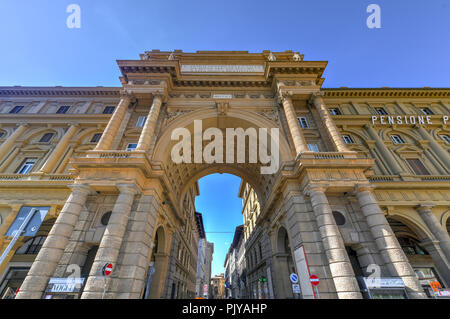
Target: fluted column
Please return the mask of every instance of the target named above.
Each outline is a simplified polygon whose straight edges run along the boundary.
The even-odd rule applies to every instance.
[[[17,127],[13,133],[1,144],[0,149],[0,162],[4,156],[11,150],[11,148],[18,138],[24,133],[27,128],[28,124],[21,124],[21,125]]]
[[[290,94],[285,92],[280,95],[280,99],[281,98],[285,114],[289,128],[294,144],[295,149],[297,155],[308,151],[307,144],[298,121],[292,101]]]
[[[417,207],[416,208],[420,216],[428,228],[433,234],[439,242],[439,245],[444,253],[448,261],[450,262],[450,238],[448,233],[444,229],[441,225],[436,217],[432,212],[433,205],[422,204]]]
[[[39,171],[39,172],[46,173],[50,173],[54,170],[56,163],[60,160],[62,155],[67,149],[70,140],[77,131],[78,129],[78,125],[71,125],[70,127],[59,142],[58,143]]]
[[[335,147],[338,152],[349,152],[349,150],[331,116],[324,102],[322,97],[319,92],[312,95],[311,100],[318,112],[322,121],[325,125],[325,127]]]
[[[373,194],[371,185],[357,185],[356,190],[356,196],[371,233],[374,239],[378,249],[389,271],[391,276],[401,277],[407,288],[408,295],[414,298],[427,298],[416,276],[414,271],[409,262],[388,222],[380,208]]]
[[[132,98],[130,95],[123,95],[119,103],[109,121],[104,131],[100,140],[94,150],[109,150],[122,122],[128,108],[131,102]]]
[[[19,292],[15,299],[37,299],[41,298],[49,279],[53,274],[61,258],[82,210],[86,202],[87,196],[91,193],[91,189],[87,185],[75,184],[70,187],[72,187],[72,192],[66,202],[55,223],[49,233],[33,264],[20,288]]]
[[[387,161],[390,170],[391,169],[392,170],[394,174],[404,174],[405,172],[400,166],[397,162],[394,157],[386,146],[372,126],[366,125],[365,127],[370,136],[374,141],[375,139],[376,146],[381,153],[383,157],[383,159]]]
[[[119,189],[120,193],[117,198],[103,236],[101,241],[82,295],[81,299],[96,299],[101,298],[104,287],[104,279],[102,275],[102,267],[107,263],[112,263],[113,267],[117,266],[117,260],[127,225],[134,197],[138,190],[134,184],[120,184],[116,186]]]
[[[426,129],[419,125],[417,125],[416,128],[419,133],[425,140],[429,141],[430,148],[433,150],[438,157],[445,165],[443,165],[447,168],[447,172],[449,170],[450,166],[450,156],[447,151],[442,148],[439,143],[437,143],[435,139],[428,133]]]
[[[148,151],[158,118],[162,101],[162,95],[156,95],[153,97],[153,101],[140,136],[136,150],[142,150],[147,152]]]
[[[332,214],[332,211],[325,194],[325,188],[311,185],[306,191],[310,196],[313,209],[327,259],[332,277],[336,290],[339,299],[361,299],[362,295],[347,253],[341,234]]]

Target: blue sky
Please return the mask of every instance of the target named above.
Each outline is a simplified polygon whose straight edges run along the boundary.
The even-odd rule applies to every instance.
[[[242,207],[242,200],[238,197],[238,193],[241,180],[239,177],[229,174],[222,174],[216,173],[204,177],[199,180],[200,195],[196,199],[196,208],[198,212],[202,213],[206,234],[207,240],[214,243],[214,251],[212,269],[212,275],[218,274],[224,272],[224,263],[226,254],[233,239],[236,226],[243,224],[243,218],[241,213]]]
[[[195,1],[103,0],[11,0],[0,2],[0,86],[20,85],[25,86],[120,86],[116,59],[137,59],[139,54],[152,49],[168,50],[181,49],[186,52],[201,50],[247,50],[251,52],[293,50],[305,54],[305,60],[329,60],[325,75],[324,87],[425,87],[450,87],[450,4],[448,0],[369,0],[327,0],[264,1],[260,0]],[[238,197],[239,178],[225,174],[205,176],[199,183],[201,194],[197,199],[197,209],[204,214],[206,231],[228,231],[228,234],[207,233],[207,237],[217,245],[212,273],[223,272],[223,258],[232,239],[235,226],[242,223],[241,203]],[[373,2],[381,7],[381,29],[370,29],[366,26],[367,6]],[[78,4],[81,8],[81,29],[69,29],[66,25],[67,14],[66,9],[69,4]]]

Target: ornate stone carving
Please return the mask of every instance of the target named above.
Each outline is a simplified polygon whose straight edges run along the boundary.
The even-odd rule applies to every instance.
[[[279,115],[277,110],[276,109],[273,109],[269,110],[263,110],[256,113],[258,114],[273,122],[274,122],[278,125],[280,125]]]
[[[176,110],[171,112],[167,111],[166,114],[166,124],[168,124],[170,123],[179,117],[192,111],[190,110],[182,110],[178,109]]]
[[[299,53],[295,53],[293,56],[294,61],[300,62],[303,61],[304,55],[302,54],[301,56]]]
[[[229,103],[225,101],[220,101],[222,102],[216,102],[217,111],[218,115],[226,115],[228,111],[229,107]]]
[[[268,57],[268,60],[272,62],[275,61],[276,61],[276,56],[271,52]]]

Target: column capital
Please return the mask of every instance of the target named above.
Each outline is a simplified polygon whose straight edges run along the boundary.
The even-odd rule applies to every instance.
[[[123,89],[123,90],[120,91],[120,99],[123,100],[128,100],[128,104],[129,102],[130,104],[136,101],[137,101],[136,97],[134,93]]]
[[[278,91],[277,96],[278,100],[282,103],[286,101],[291,101],[292,95],[293,95],[292,92],[283,90],[279,90],[281,91]]]
[[[303,191],[303,194],[307,196],[311,196],[311,193],[314,192],[320,192],[325,193],[329,186],[330,185],[322,184],[310,184],[306,186]]]
[[[376,186],[371,184],[356,184],[354,190],[354,192],[355,194],[366,191],[371,192],[376,188]]]
[[[87,184],[69,184],[68,187],[72,189],[73,192],[77,192],[86,193],[87,195],[91,195],[95,194],[95,191]]]
[[[311,95],[308,101],[311,104],[313,104],[320,101],[322,102],[323,100],[324,92],[320,91],[316,91],[316,92],[311,93]]]
[[[138,187],[134,184],[117,184],[116,186],[120,193],[125,193],[127,192],[132,194],[133,195],[134,195],[141,192],[140,191]]]
[[[430,203],[424,203],[415,207],[416,211],[418,211],[420,215],[420,213],[430,213],[432,212],[432,208],[436,206],[435,205]]]

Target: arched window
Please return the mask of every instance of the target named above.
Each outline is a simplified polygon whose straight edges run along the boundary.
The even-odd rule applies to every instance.
[[[46,236],[36,236],[27,241],[24,245],[17,249],[16,254],[37,254],[41,248],[46,238]]]
[[[107,226],[112,213],[113,212],[109,211],[105,213],[101,218],[101,224],[105,226]]]
[[[420,245],[417,240],[404,236],[406,237],[398,237],[398,240],[402,248],[406,255],[429,255],[429,253],[422,247]]]

